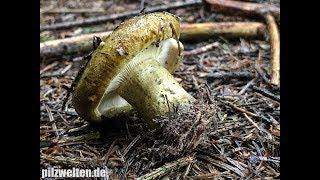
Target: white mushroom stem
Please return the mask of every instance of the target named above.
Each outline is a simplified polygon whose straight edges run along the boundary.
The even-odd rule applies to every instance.
[[[157,61],[153,59],[149,59],[142,61],[137,61],[134,65],[129,68],[129,72],[127,72],[126,76],[121,76],[124,78],[122,82],[118,88],[117,88],[116,92],[128,102],[142,115],[145,120],[150,120],[157,116],[164,115],[169,112],[174,110],[174,107],[179,106],[189,105],[194,99],[191,95],[187,93],[167,70]]]

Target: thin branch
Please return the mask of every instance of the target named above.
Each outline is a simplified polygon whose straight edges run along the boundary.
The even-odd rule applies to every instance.
[[[64,8],[61,8],[57,9],[51,9],[41,13],[46,14],[52,14],[69,13],[81,13],[79,14],[84,13],[102,13],[107,12],[103,9],[89,9],[91,8],[85,9],[87,8],[79,9],[72,9]]]
[[[227,105],[227,106],[231,107],[236,110],[238,111],[254,117],[259,117],[258,115],[247,110],[239,107],[227,101],[224,101],[219,98],[216,98],[216,100],[222,103]]]
[[[260,127],[245,113],[243,113],[243,114],[249,122],[253,124],[259,131],[262,131]]]
[[[255,78],[254,74],[250,73],[251,72],[243,71],[245,72],[239,71],[241,72],[221,72],[209,73],[207,76],[207,80],[209,81],[213,81],[219,79],[226,81],[232,79],[246,80]]]
[[[145,6],[145,0],[141,0],[140,5],[140,13],[143,13],[144,12],[146,7]]]
[[[268,97],[269,98],[278,102],[280,102],[280,96],[278,96],[265,89],[260,88],[256,86],[253,86],[252,89],[257,92],[263,95],[264,96]]]
[[[214,23],[205,23],[185,24],[181,24],[181,32],[180,39],[184,41],[193,40],[201,40],[219,36],[222,36],[232,38],[236,37],[236,38],[240,37],[245,38],[256,38],[263,37],[266,31],[266,28],[264,24],[257,22],[218,22]]]
[[[71,157],[55,156],[43,155],[45,154],[41,155],[41,158],[44,159],[53,164],[61,165],[66,166],[73,166],[77,167],[80,166],[96,164],[97,162],[97,160],[93,158],[85,158]]]
[[[58,62],[54,62],[46,66],[42,69],[40,71],[40,75],[44,73],[44,72],[49,70],[53,68],[58,65]]]
[[[247,89],[251,86],[252,86],[256,79],[253,79],[247,83],[238,93],[237,95],[241,95],[246,92]]]
[[[93,17],[81,20],[74,21],[70,22],[65,22],[48,25],[40,26],[40,31],[53,30],[57,30],[66,29],[74,27],[81,27],[85,26],[101,24],[112,20],[122,19],[140,14],[141,9],[133,11],[116,14],[99,16],[97,17]],[[191,6],[194,7],[202,4],[202,0],[192,0],[194,1],[180,2],[172,3],[169,5],[164,5],[147,8],[146,8],[144,12],[147,13],[155,12],[160,11],[167,11],[169,10],[183,8]]]
[[[91,133],[83,134],[82,134],[78,136],[74,136],[62,137],[62,139],[58,140],[57,139],[53,140],[48,140],[50,141],[44,140],[46,141],[40,141],[40,146],[41,148],[50,146],[53,144],[55,144],[61,146],[67,146],[71,145],[82,144],[88,142],[92,140],[96,140],[100,138],[100,133],[98,132],[89,132]]]
[[[271,52],[271,78],[270,82],[272,85],[279,86],[280,82],[280,36],[278,30],[277,25],[274,18],[271,14],[267,14],[265,17],[269,32],[270,36]]]
[[[125,156],[136,143],[141,137],[139,134],[137,137],[133,139],[130,143],[124,150],[122,154],[122,156]]]
[[[268,4],[255,3],[247,2],[242,2],[231,0],[206,0],[206,2],[210,5],[212,10],[216,12],[227,13],[233,15],[244,15],[254,17],[258,15],[263,18],[265,14],[269,14],[270,13],[274,16],[279,20],[280,18],[280,8],[276,6]]]
[[[92,39],[95,35],[102,38],[107,36],[112,32],[110,31],[106,32],[103,32],[91,34],[87,34],[69,38],[53,40],[40,43],[40,57],[43,58],[47,58],[47,59],[55,57],[61,57],[71,55],[77,55],[75,54],[80,53],[89,52],[92,48]]]
[[[198,55],[199,54],[204,53],[213,49],[214,49],[214,48],[219,46],[219,43],[217,42],[215,42],[210,44],[194,49],[190,51],[186,51],[184,52],[184,56]]]
[[[47,112],[50,122],[52,122],[52,129],[54,130],[56,137],[56,139],[59,139],[59,132],[57,131],[57,127],[54,121],[55,121],[51,111],[47,105],[45,103],[44,106]]]
[[[161,177],[173,171],[185,166],[189,165],[193,160],[193,159],[190,155],[189,157],[185,157],[177,160],[173,162],[165,164],[165,165],[149,173],[137,178],[137,180],[147,180],[156,179]]]

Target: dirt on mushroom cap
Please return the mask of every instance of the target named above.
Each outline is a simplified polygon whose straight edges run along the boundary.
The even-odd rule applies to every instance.
[[[98,47],[93,54],[91,59],[86,68],[83,72],[75,89],[73,99],[73,104],[77,112],[84,118],[91,121],[99,121],[100,117],[94,111],[98,105],[108,85],[115,75],[136,55],[142,50],[149,46],[153,43],[161,41],[175,36],[173,32],[176,32],[176,36],[179,37],[180,33],[180,27],[179,20],[175,15],[164,12],[159,13],[152,13],[135,17],[123,22],[116,28],[112,34],[103,40],[104,44]]]

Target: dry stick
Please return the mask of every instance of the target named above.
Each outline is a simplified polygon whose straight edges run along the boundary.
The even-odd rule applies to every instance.
[[[42,154],[41,157],[41,159],[43,159],[53,164],[68,166],[76,166],[74,167],[82,166],[86,166],[84,165],[90,166],[97,163],[97,160],[94,158],[89,158],[73,157],[55,156],[51,156]]]
[[[242,114],[247,118],[245,119],[249,119],[247,120],[254,125],[259,131],[262,131],[260,127],[245,113]]]
[[[279,86],[280,82],[280,39],[278,30],[277,25],[274,18],[271,14],[266,14],[268,15],[265,15],[266,22],[268,26],[268,30],[270,35],[271,53],[271,78],[270,82],[272,85]]]
[[[141,0],[140,3],[140,13],[143,13],[145,10],[145,0]]]
[[[244,177],[246,175],[245,172],[241,171],[241,170],[234,166],[232,166],[224,162],[217,159],[214,159],[210,157],[202,155],[198,155],[198,158],[202,160],[204,160],[214,165],[215,166],[219,167],[223,169],[231,171],[242,177]]]
[[[156,179],[161,177],[169,173],[174,170],[176,170],[182,167],[189,165],[193,160],[194,159],[190,156],[182,158],[170,163],[168,163],[161,167],[156,169],[150,173],[149,173],[137,178],[137,180],[147,180]]]
[[[251,112],[246,110],[246,109],[241,108],[227,101],[224,101],[219,98],[216,98],[216,100],[224,104],[228,105],[228,106],[233,108],[234,109],[238,111],[254,117],[260,117],[256,114]]]
[[[112,32],[110,31],[106,32],[103,32],[91,34],[82,35],[74,37],[49,41],[41,43],[40,44],[40,57],[45,58],[61,57],[67,55],[74,55],[79,52],[79,53],[88,52],[92,49],[92,39],[95,35],[102,38],[107,36]]]
[[[246,90],[251,86],[252,86],[256,79],[255,77],[254,79],[253,79],[246,84],[238,93],[237,95],[243,95],[241,94],[245,93]]]
[[[231,125],[227,127],[224,127],[215,131],[212,132],[208,135],[212,135],[210,136],[215,135],[221,133],[226,132],[230,130],[242,128],[248,125],[245,123],[239,123],[237,124]]]
[[[183,41],[199,39],[203,38],[207,39],[215,36],[238,37],[263,37],[266,27],[264,24],[256,22],[223,22],[219,23],[208,23],[186,24],[181,24],[181,29],[180,40]],[[49,59],[52,58],[56,58],[70,55],[83,54],[89,52],[92,48],[92,37],[97,36],[103,38],[107,37],[112,31],[107,31],[109,32],[104,32],[82,35],[74,37],[62,39],[47,41],[40,44],[40,57]]]
[[[40,14],[46,13],[48,11],[54,8],[54,7],[52,4],[51,6],[43,8],[40,8]]]
[[[189,173],[191,168],[192,162],[190,162],[186,169],[185,173],[184,173],[182,177],[184,180]]]
[[[256,86],[253,86],[252,89],[257,92],[263,95],[264,96],[269,98],[275,101],[280,102],[280,96],[274,94],[265,89],[260,88]]]
[[[196,40],[200,40],[207,39],[213,37],[222,36],[231,38],[235,37],[250,38],[263,37],[264,34],[266,30],[266,28],[264,24],[256,22],[217,22],[215,23],[205,23],[185,24],[181,24],[181,31],[180,40],[185,41],[192,40],[192,41]]]
[[[107,12],[103,9],[89,9],[91,8],[85,9],[71,9],[64,8],[60,9],[51,9],[41,13],[46,14],[52,14],[67,13],[81,13],[79,14],[84,13],[102,13]]]
[[[264,72],[261,67],[263,62],[262,63],[261,52],[259,49],[258,56],[258,57],[256,61],[255,62],[254,66],[257,73],[262,79],[262,80],[268,84],[269,86],[270,84],[270,83]]]
[[[61,146],[64,146],[72,144],[78,144],[85,143],[91,140],[98,140],[100,137],[100,133],[98,132],[88,132],[90,133],[79,135],[81,136],[71,136],[67,138],[61,139],[55,142]]]
[[[132,142],[130,142],[130,143],[124,150],[122,154],[123,158],[125,156],[136,143],[139,139],[140,141],[141,136],[139,134],[137,137],[132,140]]]
[[[219,43],[217,42],[215,42],[210,44],[194,49],[190,51],[186,51],[184,52],[184,56],[188,56],[201,54],[203,53],[211,50],[214,49],[214,48],[219,46]]]
[[[101,160],[103,160],[104,163],[105,161],[105,165],[108,161],[109,157],[110,156],[115,145],[118,141],[118,139],[115,139],[110,146],[107,152],[103,157]]]
[[[51,77],[59,77],[64,75],[72,66],[72,64],[69,64],[69,65],[64,68],[65,69],[60,69],[56,71],[55,71],[52,73],[48,73],[40,74],[40,78]]]
[[[206,0],[206,2],[210,4],[212,10],[218,12],[228,13],[232,15],[244,15],[253,17],[257,15],[264,17],[264,15],[270,13],[274,16],[279,20],[280,18],[280,8],[273,5],[246,2],[242,2],[231,0]]]
[[[107,22],[107,21],[121,19],[128,17],[137,15],[139,14],[141,10],[134,10],[136,11],[127,12],[116,14],[99,16],[97,17],[93,17],[81,20],[69,22],[66,22],[58,23],[50,25],[40,26],[40,31],[51,30],[57,30],[83,26],[95,25]],[[203,1],[199,0],[192,0],[194,1],[180,2],[172,3],[169,5],[164,5],[147,8],[146,8],[144,12],[147,13],[159,11],[165,11],[174,9],[183,8],[190,6],[194,6],[201,5]]]
[[[216,100],[236,110],[240,112],[244,113],[253,117],[255,117],[268,122],[275,123],[271,121],[263,116],[256,114],[245,109],[239,107],[227,101],[224,101],[220,99],[216,96]]]
[[[59,139],[49,140],[41,140],[40,142],[40,146],[41,148],[46,147],[48,147],[52,145],[66,146],[82,144],[87,142],[91,140],[96,140],[100,138],[100,133],[96,132],[90,132],[90,133],[79,135],[81,136],[74,136],[66,137],[62,137],[62,139],[58,140]]]
[[[244,80],[251,79],[255,78],[254,74],[251,73],[247,71],[240,71],[238,72],[221,72],[209,73],[207,76],[207,80],[209,81],[213,81],[219,79],[226,81],[231,79],[235,79]]]
[[[88,124],[88,123],[81,126],[77,127],[67,130],[67,132],[68,134],[80,131],[88,127],[90,125]]]
[[[53,68],[59,64],[58,62],[53,62],[53,63],[48,65],[42,69],[40,71],[40,75],[46,71],[47,71]]]
[[[59,139],[59,132],[57,131],[57,127],[54,121],[55,121],[51,111],[47,105],[45,103],[44,105],[46,110],[49,118],[50,122],[52,122],[52,129],[54,130],[56,137],[56,139]]]
[[[222,176],[220,175],[223,173],[213,172],[212,173],[208,173],[202,174],[191,176],[188,178],[196,180],[199,179],[203,180],[204,179],[215,179],[215,178],[217,179]]]

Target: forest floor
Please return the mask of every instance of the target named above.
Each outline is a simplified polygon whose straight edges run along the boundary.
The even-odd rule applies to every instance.
[[[42,59],[40,63],[40,114],[40,147],[41,159],[40,164],[42,168],[53,167],[78,167],[85,168],[108,167],[110,179],[131,179],[155,172],[171,179],[209,179],[213,178],[222,179],[246,178],[250,179],[267,178],[271,179],[280,177],[280,88],[272,86],[269,81],[270,77],[270,45],[268,37],[257,39],[214,37],[206,40],[189,42],[183,42],[186,52],[213,43],[217,43],[216,47],[203,53],[185,56],[182,66],[173,74],[177,81],[192,95],[200,102],[186,115],[178,115],[176,123],[171,125],[167,131],[171,128],[179,128],[188,123],[195,124],[196,120],[206,128],[205,133],[201,135],[201,141],[188,143],[198,130],[194,128],[185,138],[181,138],[182,134],[163,135],[157,130],[150,130],[136,112],[110,120],[99,126],[92,125],[80,118],[70,104],[62,111],[61,107],[67,93],[65,86],[70,86],[84,60],[80,58],[87,54],[68,56],[53,60]],[[117,0],[113,1],[92,0],[41,0],[41,25],[78,20],[84,18],[102,15],[114,14],[140,9],[140,1]],[[168,11],[180,17],[182,22],[193,23],[203,22],[256,21],[263,22],[263,20],[226,15],[212,11],[203,5],[194,7],[187,7]],[[122,20],[114,20],[103,24],[59,30],[41,32],[40,37],[42,42],[90,33],[113,30]],[[168,4],[176,1],[163,0],[158,1],[145,1],[146,7]],[[252,2],[272,4],[279,6],[279,1],[267,1],[257,0]],[[58,9],[81,9],[85,12],[54,11]]]

